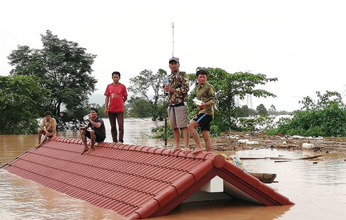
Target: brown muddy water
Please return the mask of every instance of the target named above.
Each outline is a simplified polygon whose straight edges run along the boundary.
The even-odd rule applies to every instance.
[[[281,157],[296,159],[289,162],[279,162],[271,159],[243,160],[245,169],[252,172],[265,172],[277,174],[276,182],[267,185],[294,202],[294,206],[280,206],[268,207],[242,202],[229,201],[184,203],[165,216],[153,218],[158,220],[175,219],[203,220],[208,219],[238,219],[242,220],[257,219],[346,219],[346,166],[345,155],[338,153],[326,153],[321,159],[309,160],[298,160],[298,158],[316,155],[310,151],[294,151],[270,149],[260,149],[235,152],[238,157],[254,157],[258,158],[269,157]],[[0,220],[35,219],[70,219],[77,220],[84,219],[88,220],[95,219],[125,219],[112,211],[99,208],[88,203],[57,192],[36,183],[11,174],[0,168]],[[163,147],[163,140],[156,140],[151,138],[151,130],[156,124],[150,120],[125,119],[125,133],[124,142],[130,144],[137,144],[149,146]],[[0,164],[10,161],[35,145],[37,141],[37,135],[0,135]],[[74,131],[59,132],[58,136],[74,138],[80,138],[78,132]],[[111,142],[109,126],[109,122],[105,118],[105,123],[107,131],[107,142]],[[234,152],[221,152],[230,155]]]

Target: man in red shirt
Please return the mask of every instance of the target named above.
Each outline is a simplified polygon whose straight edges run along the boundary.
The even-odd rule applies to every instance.
[[[118,142],[117,134],[116,121],[118,121],[119,133],[119,142],[123,143],[124,129],[124,103],[127,99],[128,94],[125,86],[119,82],[120,78],[120,73],[118,72],[113,72],[112,75],[113,83],[108,85],[104,94],[106,96],[105,101],[105,114],[108,115],[110,122],[111,127],[111,131],[113,142]]]

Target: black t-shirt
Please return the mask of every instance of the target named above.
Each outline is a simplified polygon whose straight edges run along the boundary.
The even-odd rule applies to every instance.
[[[102,119],[100,118],[95,118],[97,119],[93,120],[95,123],[99,123],[100,121],[101,125],[99,128],[97,128],[90,123],[89,121],[88,126],[89,127],[95,131],[96,131],[101,135],[105,137],[106,134],[105,129],[104,123]]]

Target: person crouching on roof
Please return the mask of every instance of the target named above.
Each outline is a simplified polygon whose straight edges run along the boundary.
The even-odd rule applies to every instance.
[[[94,108],[91,108],[90,113],[89,115],[88,113],[88,119],[89,123],[85,126],[79,128],[81,135],[82,140],[84,145],[84,150],[83,148],[82,154],[87,151],[90,153],[94,150],[94,146],[95,142],[102,142],[105,140],[106,136],[105,128],[104,123],[102,119],[98,117],[98,110]],[[91,143],[89,148],[88,149],[87,142],[87,136],[91,141]],[[90,131],[86,129],[91,128]]]
[[[38,131],[38,143],[35,147],[36,149],[42,146],[48,139],[56,136],[56,125],[57,125],[56,121],[52,116],[51,112],[48,111],[44,113],[44,119],[43,119],[39,130]],[[42,142],[41,143],[41,138],[43,134],[44,136],[44,138]]]

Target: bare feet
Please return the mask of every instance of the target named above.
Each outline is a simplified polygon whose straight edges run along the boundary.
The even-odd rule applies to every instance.
[[[81,153],[81,154],[85,153],[88,149],[89,148],[84,148],[82,152]]]
[[[173,148],[175,149],[171,150],[172,155],[173,154],[177,151],[181,151],[181,148]]]
[[[195,155],[201,152],[203,152],[203,149],[196,148],[192,153]]]
[[[88,152],[89,153],[93,152],[95,148],[90,148]]]
[[[38,144],[34,147],[37,149],[42,146],[42,144]]]
[[[192,152],[187,148],[186,147],[183,151],[184,155],[185,154]]]

